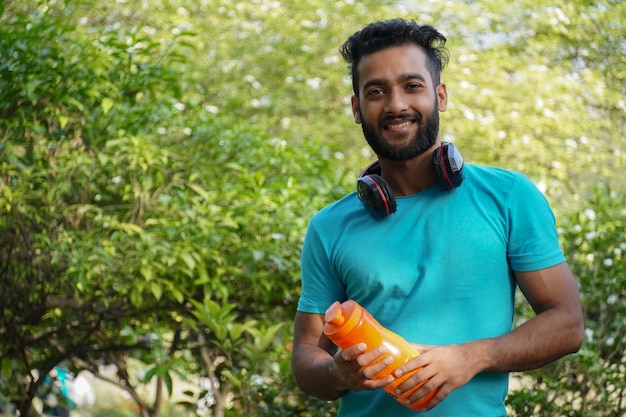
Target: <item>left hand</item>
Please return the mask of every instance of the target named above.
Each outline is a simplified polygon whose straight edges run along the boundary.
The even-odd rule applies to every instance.
[[[473,372],[472,357],[469,346],[465,345],[455,345],[433,346],[411,344],[421,354],[397,368],[394,376],[399,377],[416,369],[422,368],[397,387],[402,392],[407,391],[422,381],[428,380],[422,387],[414,392],[408,399],[412,402],[419,400],[435,389],[439,388],[438,393],[419,411],[427,411],[433,408],[442,401],[454,390],[470,381],[477,372]]]

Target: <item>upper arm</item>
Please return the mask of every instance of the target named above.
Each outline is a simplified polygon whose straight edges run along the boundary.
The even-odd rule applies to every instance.
[[[324,316],[321,314],[306,313],[298,311],[296,314],[294,324],[294,351],[299,347],[305,345],[310,345],[319,347],[332,355],[336,352],[336,347],[327,337],[324,333]]]
[[[582,312],[580,296],[578,286],[576,280],[573,275],[566,262],[547,268],[529,272],[515,272],[516,279],[519,286],[534,311],[538,314],[546,310],[555,308],[560,309],[570,314],[574,318],[582,323]]]
[[[325,380],[328,376],[325,372],[324,363],[330,363],[333,357],[336,352],[336,348],[323,332],[324,320],[324,316],[320,314],[303,313],[298,311],[295,316],[294,329],[292,359],[291,358],[293,374],[299,386],[305,391],[326,399],[334,399],[341,393],[337,392],[320,394],[326,390],[319,388],[329,381]]]

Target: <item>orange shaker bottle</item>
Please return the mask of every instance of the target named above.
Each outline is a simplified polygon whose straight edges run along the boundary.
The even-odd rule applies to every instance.
[[[376,361],[382,360],[387,356],[393,357],[393,362],[371,378],[373,379],[382,379],[393,373],[396,368],[413,358],[419,355],[419,352],[400,336],[383,327],[361,306],[355,300],[348,300],[342,303],[335,302],[326,310],[325,317],[324,333],[339,347],[343,349],[350,347],[362,342],[366,344],[368,351],[384,344],[387,348],[387,353]],[[435,396],[438,389],[432,391],[421,399],[408,405],[404,404],[409,396],[427,382],[425,380],[400,396],[395,395],[395,388],[420,369],[417,369],[401,376],[388,385],[384,387],[385,391],[403,405],[413,410],[419,410]]]

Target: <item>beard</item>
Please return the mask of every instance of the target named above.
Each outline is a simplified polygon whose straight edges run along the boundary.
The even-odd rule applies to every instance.
[[[400,161],[405,161],[410,160],[422,154],[433,146],[437,139],[439,131],[439,118],[437,102],[435,103],[432,114],[424,119],[419,114],[411,115],[402,115],[398,117],[390,117],[382,119],[378,124],[378,129],[363,119],[363,115],[359,111],[362,123],[362,129],[366,140],[378,157],[391,160]],[[382,131],[387,123],[397,119],[412,120],[417,122],[418,126],[418,130],[412,140],[408,145],[401,147],[396,146],[383,138],[378,132]]]

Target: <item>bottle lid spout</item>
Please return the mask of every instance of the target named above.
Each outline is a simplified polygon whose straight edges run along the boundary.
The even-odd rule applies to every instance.
[[[345,317],[343,311],[339,302],[335,301],[327,310],[325,314],[325,322],[333,326],[341,326],[345,321]]]
[[[336,301],[326,310],[324,317],[324,333],[332,339],[338,346],[342,347],[338,340],[339,339],[343,338],[352,332],[358,324],[363,314],[363,309],[353,300],[348,300],[341,303]]]

